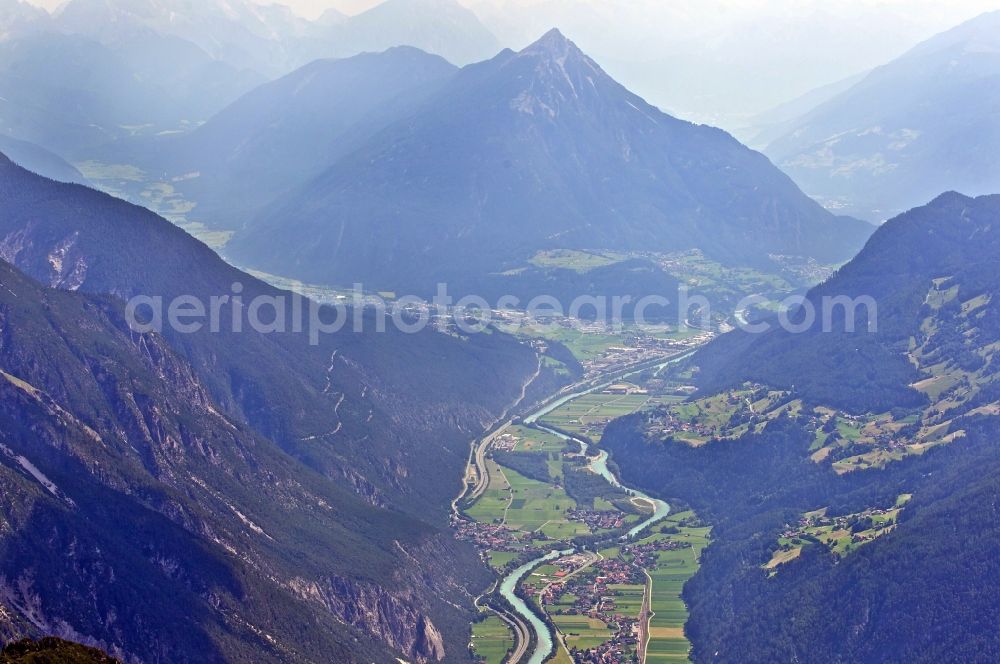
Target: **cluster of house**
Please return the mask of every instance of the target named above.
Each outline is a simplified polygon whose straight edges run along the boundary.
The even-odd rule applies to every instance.
[[[623,345],[610,347],[597,357],[583,362],[586,376],[603,375],[649,360],[653,360],[667,353],[683,351],[691,347],[690,339],[685,341],[662,339],[645,335],[636,335],[627,339]]]
[[[621,623],[620,628],[610,640],[598,646],[585,650],[570,648],[570,654],[575,664],[634,664],[639,662],[638,655],[639,623],[634,620],[626,620]]]
[[[618,511],[607,511],[585,510],[574,509],[567,512],[567,519],[571,521],[581,522],[588,526],[592,532],[603,530],[616,530],[622,528],[625,524],[625,514]]]
[[[658,568],[659,562],[658,554],[661,552],[678,550],[691,548],[692,545],[688,542],[665,539],[661,539],[652,542],[628,546],[623,550],[632,555],[634,564],[648,571],[652,571]]]
[[[503,433],[496,437],[493,441],[491,449],[498,451],[504,451],[509,452],[514,451],[520,440],[519,438],[509,433]]]
[[[701,423],[681,420],[668,410],[661,410],[652,415],[647,426],[647,433],[657,437],[666,437],[680,433],[693,434],[700,437],[710,438],[719,434],[714,428]]]
[[[522,540],[525,534],[502,525],[472,521],[452,516],[452,525],[459,540],[471,542],[476,545],[485,561],[488,562],[488,551],[514,551],[519,552],[525,549],[525,544]]]
[[[635,661],[639,635],[639,615],[622,613],[616,601],[616,594],[610,587],[614,585],[644,586],[646,578],[640,567],[619,559],[602,560],[585,574],[575,577],[564,583],[554,583],[544,590],[540,601],[552,615],[577,615],[599,620],[607,625],[612,631],[611,637],[601,644],[585,649],[570,647],[569,652],[575,662],[610,664],[622,664]],[[565,600],[572,597],[572,604],[568,606]]]

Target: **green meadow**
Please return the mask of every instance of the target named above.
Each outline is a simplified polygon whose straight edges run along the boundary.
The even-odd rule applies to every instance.
[[[472,644],[477,657],[489,664],[502,664],[508,653],[515,643],[508,627],[500,618],[491,615],[483,621],[473,625]]]

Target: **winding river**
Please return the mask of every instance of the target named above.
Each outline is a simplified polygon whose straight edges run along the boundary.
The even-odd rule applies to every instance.
[[[623,489],[634,499],[646,502],[654,508],[652,514],[627,532],[627,537],[631,538],[669,515],[670,507],[666,502],[651,497],[639,491],[623,485],[608,467],[608,453],[604,450],[598,450],[585,440],[565,434],[540,424],[539,420],[567,403],[580,397],[606,388],[614,383],[647,370],[642,368],[587,389],[559,397],[525,418],[524,424],[580,445],[582,453],[591,459],[589,468],[615,487]],[[500,582],[500,593],[534,632],[536,644],[528,659],[528,664],[543,664],[553,652],[555,646],[550,631],[542,619],[516,592],[518,585],[535,569],[545,563],[575,552],[571,549],[552,551],[515,569]],[[691,355],[685,354],[669,360],[657,366],[658,371]]]

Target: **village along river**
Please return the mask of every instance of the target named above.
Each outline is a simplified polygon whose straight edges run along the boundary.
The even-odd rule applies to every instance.
[[[645,502],[653,507],[652,514],[627,532],[626,537],[631,538],[669,515],[671,506],[661,500],[653,498],[637,490],[624,486],[608,467],[608,452],[599,449],[594,456],[595,449],[589,442],[539,424],[540,419],[564,405],[580,397],[606,388],[616,381],[611,381],[584,390],[560,397],[524,419],[524,424],[580,445],[582,453],[591,459],[589,468],[615,487],[622,489],[635,500]],[[530,654],[527,664],[543,664],[553,653],[555,645],[550,630],[542,619],[516,592],[518,585],[535,569],[545,563],[575,552],[574,548],[568,550],[554,550],[515,569],[502,580],[499,587],[500,593],[511,605],[519,616],[529,625],[535,636],[535,648]],[[658,366],[658,370],[687,358],[690,353],[670,360]],[[619,380],[646,370],[642,369],[614,379]]]

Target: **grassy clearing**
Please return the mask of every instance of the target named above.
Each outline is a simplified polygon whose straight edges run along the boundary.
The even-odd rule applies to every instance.
[[[498,570],[502,570],[510,562],[518,558],[519,554],[517,552],[495,551],[491,551],[488,553],[491,566]]]
[[[491,616],[480,622],[473,625],[472,641],[475,653],[478,658],[488,664],[502,664],[508,653],[513,648],[514,640],[509,628],[501,619],[495,616]]]
[[[564,344],[579,362],[583,362],[601,357],[611,348],[622,345],[623,341],[623,335],[603,334],[558,326],[539,326],[520,330],[520,333],[529,336],[535,336]]]
[[[692,286],[715,293],[732,295],[768,292],[785,292],[794,290],[794,286],[780,276],[749,268],[729,267],[705,257],[700,251],[695,250],[666,256],[660,262],[664,270]]]
[[[890,532],[896,527],[900,513],[911,499],[913,494],[901,494],[889,509],[871,508],[858,513],[831,517],[825,508],[803,514],[798,525],[786,527],[786,531],[778,541],[779,548],[774,551],[771,558],[763,567],[771,571],[772,576],[777,573],[779,567],[798,558],[805,547],[818,541],[837,557],[845,557],[864,545]]]
[[[802,404],[799,400],[787,401],[787,393],[748,384],[741,388],[679,403],[665,403],[667,408],[658,410],[649,425],[649,433],[663,437],[668,436],[695,446],[703,444],[713,439],[734,439],[752,431],[760,431],[770,421],[785,413],[794,416],[801,412]],[[817,440],[815,448],[822,444]]]
[[[489,481],[486,492],[465,512],[470,518],[483,523],[502,523],[506,512],[511,500],[511,487],[500,467],[493,460],[487,459],[486,466],[489,477]]]
[[[596,268],[611,265],[622,261],[627,257],[623,255],[610,253],[598,253],[574,250],[551,250],[538,252],[528,262],[536,267],[554,269],[566,269],[581,273],[586,273]]]
[[[557,436],[541,431],[521,426],[513,426],[508,430],[511,434],[519,439],[517,444],[514,448],[515,451],[527,452],[562,453],[566,446],[566,442]]]

